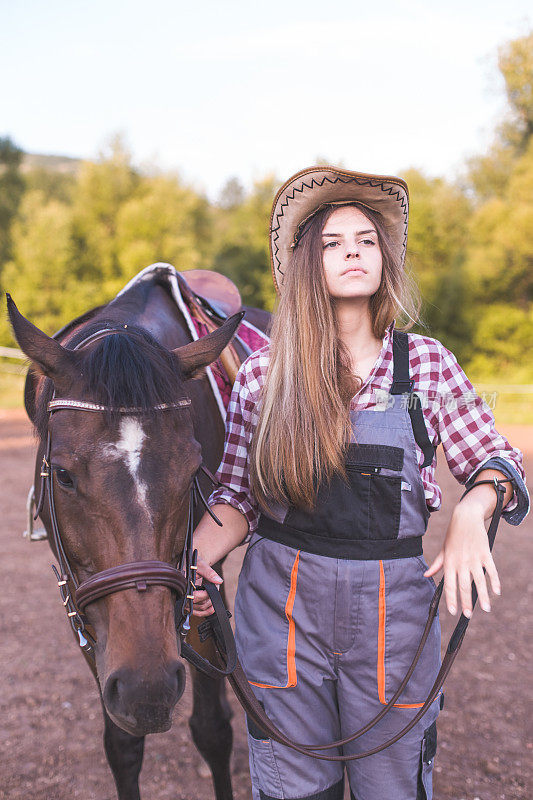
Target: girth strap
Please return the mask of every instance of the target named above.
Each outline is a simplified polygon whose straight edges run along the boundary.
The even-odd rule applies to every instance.
[[[394,364],[393,383],[390,391],[391,395],[407,394],[408,409],[415,440],[423,452],[424,456],[422,467],[426,467],[431,464],[435,455],[435,449],[429,438],[419,397],[413,392],[414,380],[410,378],[409,359],[409,345],[407,332],[393,330],[393,360]]]

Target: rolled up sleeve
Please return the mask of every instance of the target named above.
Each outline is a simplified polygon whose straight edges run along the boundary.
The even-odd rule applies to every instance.
[[[498,469],[512,481],[513,495],[503,511],[502,517],[511,525],[518,525],[529,512],[530,500],[525,481],[522,451],[511,446],[505,437],[496,430],[494,417],[490,408],[477,394],[452,353],[442,346],[441,375],[441,398],[438,416],[438,433],[450,471],[459,482],[468,486],[475,482],[476,475],[483,469]]]

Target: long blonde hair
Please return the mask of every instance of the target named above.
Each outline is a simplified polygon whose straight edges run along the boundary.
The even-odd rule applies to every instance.
[[[318,484],[338,473],[345,477],[344,452],[351,435],[349,412],[350,401],[363,382],[352,372],[350,357],[338,334],[335,308],[327,288],[323,266],[322,231],[329,217],[338,206],[329,205],[318,210],[304,228],[285,273],[282,295],[272,325],[268,370],[262,393],[258,421],[252,440],[250,456],[250,488],[260,507],[268,512],[271,501],[301,508],[313,508]],[[350,204],[361,210],[377,230],[383,265],[380,287],[370,299],[370,310],[374,337],[382,338],[393,319],[402,311],[408,320],[401,328],[407,331],[418,319],[420,301],[413,283],[394,254],[391,242],[378,213],[355,202]]]

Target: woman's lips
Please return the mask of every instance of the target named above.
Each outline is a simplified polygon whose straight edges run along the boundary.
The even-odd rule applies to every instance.
[[[359,268],[355,267],[344,271],[341,275],[352,274],[366,274],[366,270],[362,269],[364,268]]]

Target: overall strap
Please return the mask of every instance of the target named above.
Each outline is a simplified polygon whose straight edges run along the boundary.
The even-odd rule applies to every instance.
[[[393,383],[389,393],[394,395],[407,394],[408,409],[415,440],[423,452],[424,456],[423,467],[429,466],[432,462],[435,455],[435,449],[430,440],[427,432],[420,400],[417,394],[413,392],[414,380],[410,378],[409,361],[409,345],[407,332],[393,329]]]

